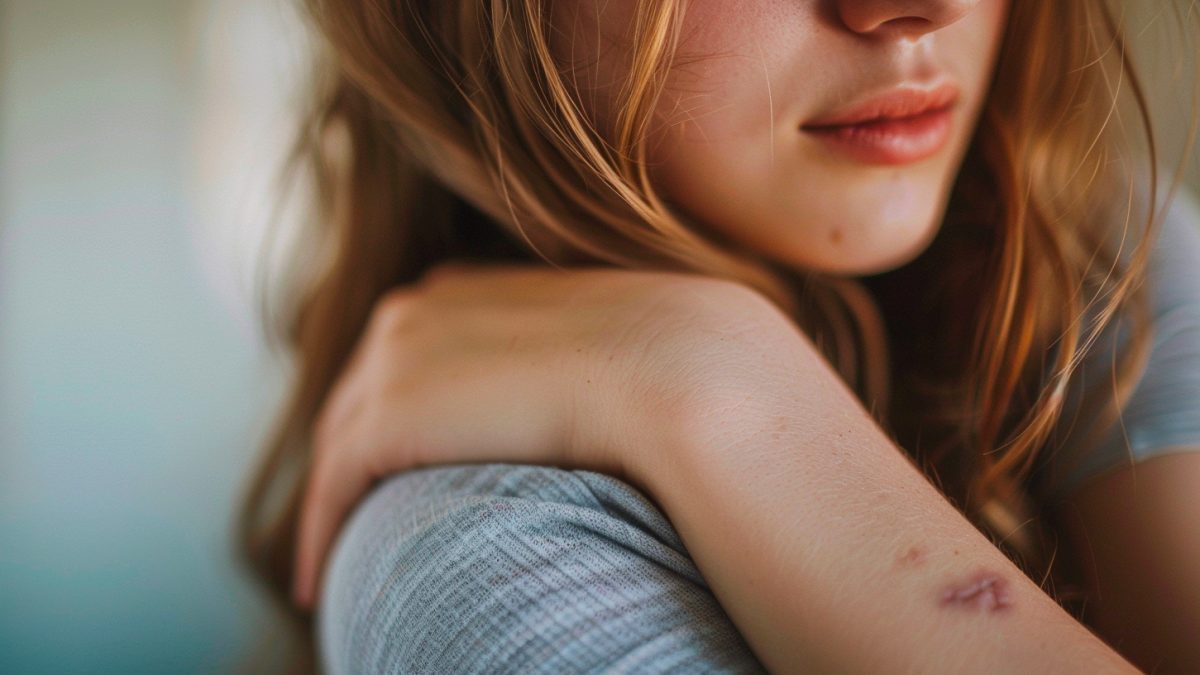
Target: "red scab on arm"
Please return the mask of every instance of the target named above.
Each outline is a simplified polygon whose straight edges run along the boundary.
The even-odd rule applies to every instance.
[[[940,593],[940,606],[952,606],[988,612],[1004,611],[1012,606],[1012,598],[1008,581],[996,572],[980,571],[969,577],[966,581],[949,586]]]

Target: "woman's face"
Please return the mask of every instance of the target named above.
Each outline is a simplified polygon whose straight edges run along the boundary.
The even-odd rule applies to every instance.
[[[676,64],[668,78],[666,95],[657,108],[650,153],[652,179],[669,201],[686,214],[773,259],[799,268],[851,275],[881,272],[902,265],[924,250],[938,230],[956,173],[966,151],[987,90],[1006,19],[1008,0],[691,0],[686,11]],[[581,89],[582,101],[601,128],[611,134],[614,101],[629,71],[636,0],[578,0],[554,3],[555,38],[551,47]]]

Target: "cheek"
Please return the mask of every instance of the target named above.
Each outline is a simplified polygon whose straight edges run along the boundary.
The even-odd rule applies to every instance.
[[[681,142],[687,145],[721,142],[736,145],[762,133],[762,127],[771,123],[774,113],[771,77],[788,68],[787,61],[811,21],[804,17],[799,3],[789,0],[755,0],[739,3],[701,1],[688,3],[675,66],[670,73],[665,93],[656,109],[649,140],[652,166],[674,153]],[[630,41],[640,0],[583,0],[550,4],[553,30],[549,45],[568,83],[578,88],[578,98],[584,110],[606,137],[613,138],[620,84],[629,78],[633,51]]]
[[[995,58],[1003,40],[1010,4],[1009,0],[982,0],[968,17],[964,18],[961,23],[945,31],[940,47],[945,59],[957,65],[956,74],[965,81],[973,84],[978,82],[983,89],[989,83],[994,70]]]
[[[788,71],[794,71],[796,46],[806,41],[804,34],[810,22],[796,6],[802,3],[779,3],[760,1],[743,3],[699,2],[691,4],[683,27],[679,52],[657,112],[658,128],[668,130],[662,142],[721,142],[741,140],[770,126],[783,111],[775,105],[783,102],[784,91],[774,91],[789,79]]]
[[[815,57],[812,17],[805,15],[804,3],[747,2],[741,12],[730,12],[728,3],[694,3],[684,30],[689,39],[681,46],[679,63],[670,74],[665,95],[659,106],[655,128],[661,131],[652,140],[650,174],[669,202],[716,239],[761,250],[779,247],[779,243],[799,243],[816,233],[812,216],[818,192],[807,189],[813,168],[797,146],[798,108],[811,98],[810,90],[824,86],[821,63]]]
[[[654,128],[658,131],[651,139],[650,175],[674,203],[704,210],[705,197],[718,193],[725,199],[733,199],[742,209],[752,209],[761,196],[751,188],[769,179],[775,160],[786,161],[782,150],[775,147],[787,135],[780,127],[786,120],[773,82],[787,65],[778,55],[789,53],[789,48],[774,49],[772,42],[781,38],[761,11],[738,13],[720,9],[728,3],[694,3],[684,29],[689,39],[681,45],[679,60],[669,76],[664,96],[658,107]],[[762,3],[746,3],[747,10]]]

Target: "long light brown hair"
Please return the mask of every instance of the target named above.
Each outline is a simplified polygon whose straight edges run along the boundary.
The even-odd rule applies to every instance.
[[[313,668],[309,617],[292,609],[288,597],[299,499],[309,456],[311,425],[377,299],[392,286],[415,282],[428,267],[447,258],[518,261],[564,268],[582,265],[681,271],[735,280],[758,290],[796,320],[910,458],[977,527],[1067,607],[1078,590],[1064,556],[1055,556],[1041,507],[1031,497],[1028,480],[1061,415],[1064,393],[1081,358],[1115,316],[1128,319],[1133,335],[1116,368],[1114,389],[1092,404],[1114,422],[1148,356],[1147,292],[1141,283],[1157,215],[1158,161],[1149,113],[1120,25],[1103,0],[1015,0],[991,90],[953,192],[942,231],[921,258],[893,272],[859,281],[785,269],[673,210],[647,176],[645,139],[677,47],[686,0],[642,0],[636,15],[629,80],[619,91],[614,135],[600,134],[550,50],[547,3],[542,0],[307,0],[304,6],[319,39],[308,112],[290,158],[288,175],[307,177],[314,196],[311,217],[275,312],[264,312],[293,356],[296,369],[290,396],[245,495],[237,531],[239,552],[297,628],[304,654],[296,667]],[[1141,134],[1151,207],[1135,213],[1131,206],[1133,134]],[[1131,255],[1113,246],[1112,228],[1123,225]],[[1125,93],[1137,124],[1117,124]]]

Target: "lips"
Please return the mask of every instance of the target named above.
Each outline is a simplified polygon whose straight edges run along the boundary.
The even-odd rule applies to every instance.
[[[937,154],[948,142],[953,122],[953,113],[961,91],[951,83],[930,89],[922,89],[909,86],[895,87],[880,95],[809,121],[801,127],[802,131],[823,142],[839,155],[864,163],[891,165],[912,163]]]

